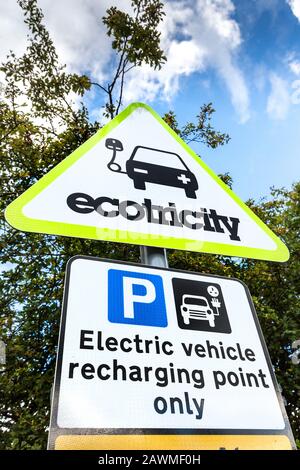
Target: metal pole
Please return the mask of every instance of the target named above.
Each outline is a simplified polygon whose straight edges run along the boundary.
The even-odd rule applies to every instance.
[[[152,247],[140,246],[140,257],[141,263],[146,265],[159,267],[163,267],[168,268],[168,262],[167,258],[166,249],[162,248]]]

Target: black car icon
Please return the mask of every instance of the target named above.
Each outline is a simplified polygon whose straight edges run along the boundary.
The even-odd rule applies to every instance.
[[[136,146],[133,151],[131,156],[126,163],[126,174],[133,180],[135,189],[146,190],[146,183],[153,183],[168,186],[176,187],[184,189],[187,197],[195,199],[198,186],[197,180],[192,172],[188,168],[180,156],[175,153],[148,147],[140,146]],[[154,159],[155,163],[152,163]]]

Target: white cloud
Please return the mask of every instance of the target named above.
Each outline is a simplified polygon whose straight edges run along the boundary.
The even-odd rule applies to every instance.
[[[154,71],[146,66],[133,70],[125,88],[124,101],[140,100],[151,101],[155,99],[169,100],[177,94],[183,79],[195,73],[200,73],[208,69],[214,69],[225,83],[230,94],[232,103],[241,121],[245,122],[249,117],[249,96],[244,76],[237,64],[237,54],[242,41],[238,23],[232,18],[235,8],[231,0],[165,0],[166,17],[161,27],[161,41],[169,61],[160,71]],[[91,74],[95,80],[105,83],[112,59],[111,41],[107,36],[101,19],[108,7],[115,3],[121,9],[130,9],[130,2],[125,0],[61,0],[54,4],[53,0],[38,0],[44,12],[46,25],[53,39],[62,62],[66,63],[69,70]],[[0,3],[0,60],[8,50],[12,49],[20,54],[25,47],[26,29],[23,23],[21,11],[15,0]]]
[[[86,0],[61,0],[55,3],[55,8],[53,0],[37,0],[44,13],[46,24],[62,62],[67,64],[69,70],[77,72],[92,74],[94,79],[101,81],[106,78],[107,66],[111,57],[111,40],[106,34],[106,30],[102,22],[102,18],[109,7],[115,5],[124,10],[128,9],[128,0],[91,0],[87,2]]]
[[[300,0],[287,0],[287,2],[291,9],[293,13],[296,17],[300,23]]]
[[[268,75],[269,73],[267,68],[265,64],[263,63],[258,63],[256,66],[255,64],[253,70],[254,84],[257,90],[262,94],[265,90],[266,86],[268,82]]]
[[[198,45],[192,40],[178,42],[175,40],[169,44],[167,52],[168,61],[160,71],[154,71],[148,66],[144,66],[139,69],[133,69],[130,79],[125,90],[124,97],[126,102],[132,101],[136,99],[141,100],[151,101],[158,97],[162,93],[163,99],[170,100],[179,90],[179,81],[182,76],[189,76],[194,72],[203,68],[204,53]]]
[[[224,57],[223,62],[219,65],[221,74],[222,74],[229,90],[231,95],[231,99],[237,113],[238,113],[241,123],[245,123],[249,119],[250,115],[249,108],[249,101],[248,90],[242,73],[240,69],[235,66],[229,58]]]
[[[87,72],[92,74],[94,79],[103,80],[111,54],[111,40],[107,37],[105,28],[101,22],[107,8],[115,4],[122,9],[128,10],[129,5],[127,0],[85,0],[61,0],[55,3],[51,0],[37,0],[44,14],[44,22],[53,40],[62,63],[66,63],[69,70],[83,73]],[[23,12],[15,0],[0,3],[0,62],[4,60],[7,53],[11,49],[18,55],[24,52],[27,44],[26,37],[28,30],[23,21]]]
[[[141,100],[152,100],[157,96],[169,100],[178,92],[181,79],[194,73],[200,73],[209,68],[215,69],[225,82],[231,96],[232,103],[242,123],[249,119],[249,99],[247,86],[242,72],[237,65],[235,56],[242,41],[239,26],[231,17],[234,12],[234,4],[229,0],[204,0],[190,1],[179,0],[166,2],[166,19],[162,26],[162,45],[169,60],[159,72],[153,72],[147,66],[133,71],[130,82],[125,92],[125,100],[130,101],[136,97]]]
[[[15,1],[4,1],[0,3],[0,56],[1,62],[3,61],[11,49],[18,55],[25,51],[27,28],[23,21],[22,13],[20,8]]]
[[[291,102],[289,91],[289,86],[287,82],[275,73],[271,73],[270,75],[271,91],[267,101],[267,112],[272,119],[279,120],[283,120],[287,117]]]
[[[299,76],[300,74],[300,61],[298,60],[293,60],[289,62],[289,67],[292,72],[296,75]]]

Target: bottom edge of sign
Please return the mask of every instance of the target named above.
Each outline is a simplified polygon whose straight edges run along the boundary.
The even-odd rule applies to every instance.
[[[61,435],[56,438],[54,446],[55,450],[156,450],[259,450],[292,450],[292,445],[288,437],[284,435],[131,435],[73,435]]]

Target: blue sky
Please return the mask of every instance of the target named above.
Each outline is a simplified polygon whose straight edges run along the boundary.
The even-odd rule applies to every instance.
[[[124,104],[139,100],[149,104],[161,114],[171,109],[175,112],[181,124],[194,119],[203,103],[212,102],[217,111],[214,120],[215,128],[230,133],[231,139],[230,144],[213,151],[200,145],[193,147],[216,173],[229,171],[234,180],[234,190],[242,199],[267,197],[271,185],[288,187],[300,177],[300,162],[298,144],[300,125],[300,0],[166,0],[165,4],[166,18],[161,27],[162,44],[168,57],[167,65],[157,74],[145,67],[133,71],[129,77],[125,89]],[[52,0],[39,0],[45,15],[45,22],[56,45],[61,60],[67,64],[68,70],[87,73],[100,83],[109,79],[112,60],[110,42],[100,21],[106,10],[112,3],[130,11],[130,0],[61,0],[54,5]],[[12,48],[20,55],[26,46],[26,29],[18,6],[15,0],[0,3],[0,59]],[[87,102],[93,118],[99,118],[103,102],[98,92],[94,91],[87,96]]]
[[[235,108],[223,78],[212,66],[201,73],[194,73],[189,77],[183,79],[180,89],[172,101],[172,107],[178,115],[182,124],[196,115],[199,108],[199,103],[212,101],[217,111],[214,120],[217,129],[224,130],[230,134],[231,140],[229,144],[216,150],[210,150],[202,146],[194,147],[217,173],[229,171],[234,180],[234,190],[244,199],[251,197],[260,198],[269,194],[269,187],[273,185],[277,187],[285,186],[289,187],[300,177],[300,155],[298,142],[300,133],[300,102],[299,98],[300,80],[300,15],[298,19],[285,1],[248,1],[242,0],[233,2],[235,9],[232,17],[237,22],[242,40],[233,58],[234,65],[241,71],[248,94],[247,111],[249,115],[245,120]],[[157,108],[162,113],[165,108],[163,103],[158,103]]]

